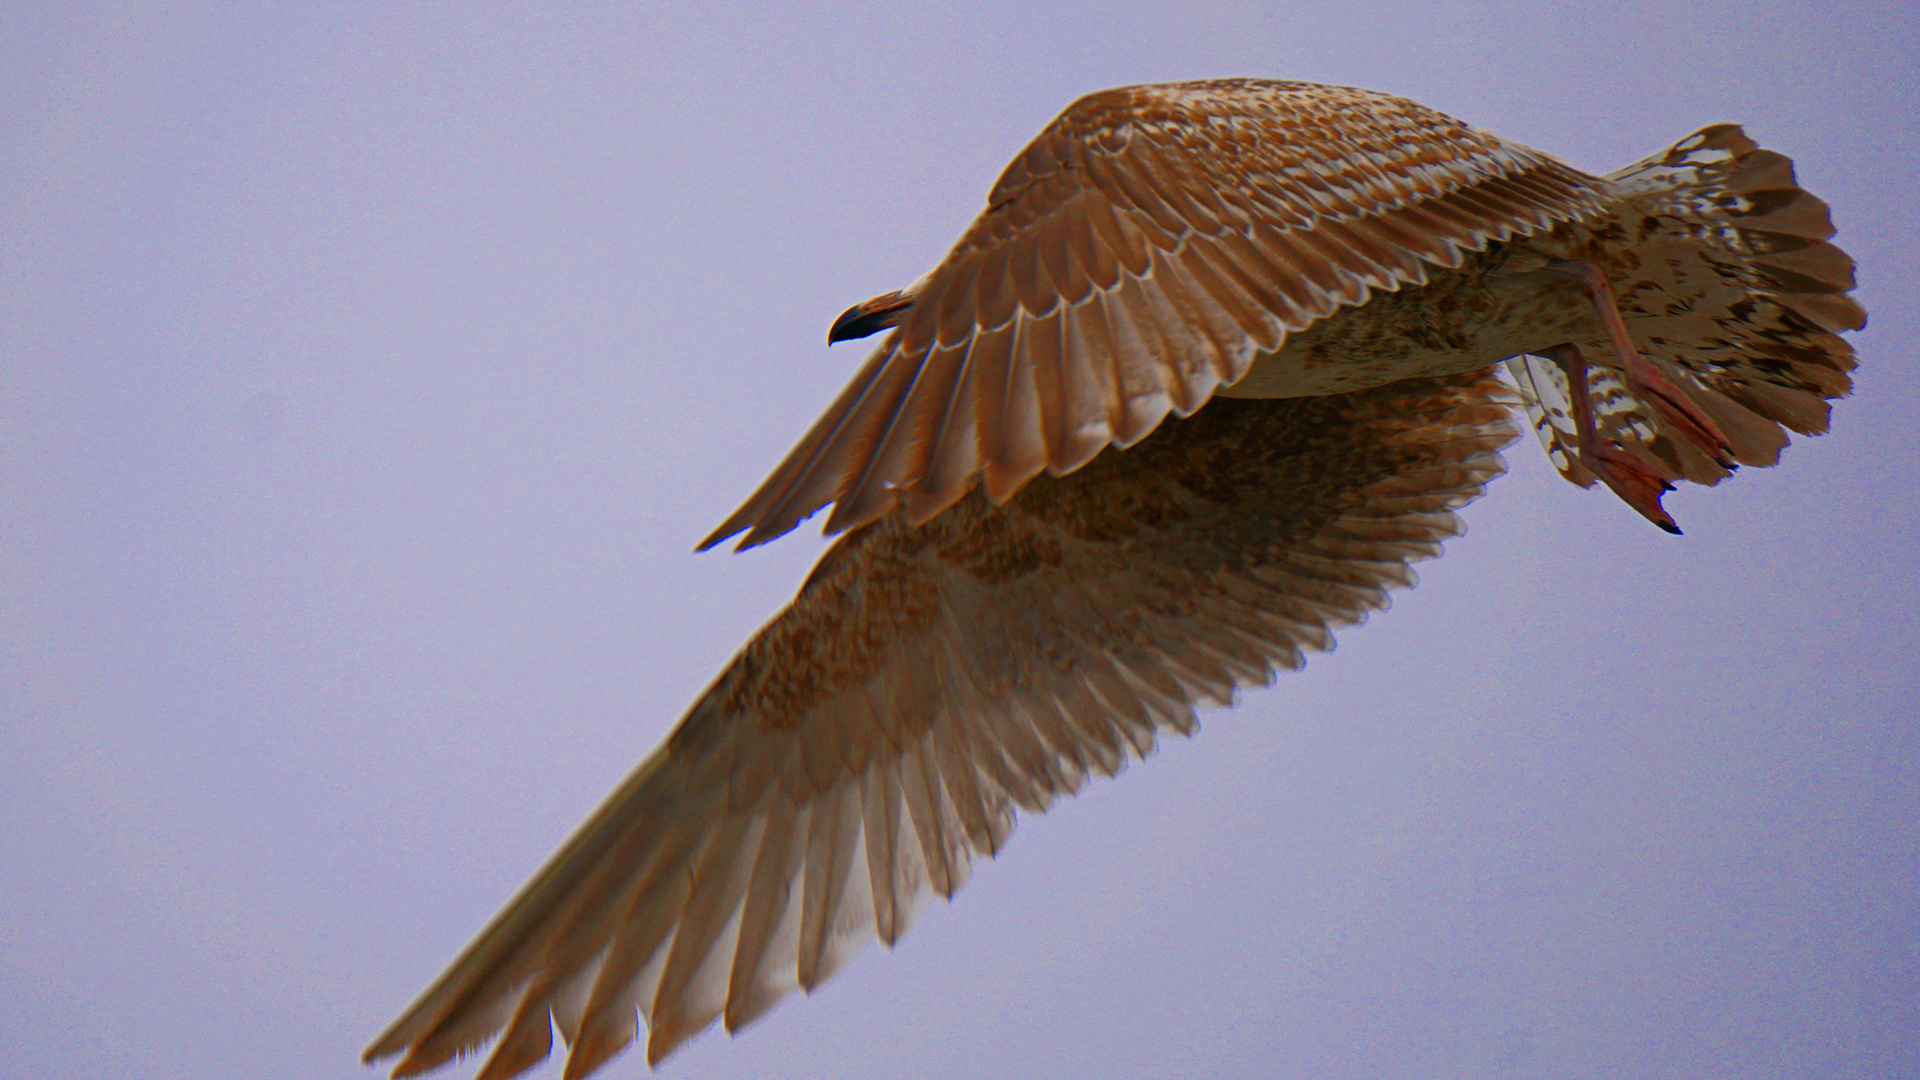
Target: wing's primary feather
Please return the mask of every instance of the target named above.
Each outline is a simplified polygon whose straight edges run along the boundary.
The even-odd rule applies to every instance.
[[[1433,267],[1453,267],[1488,244],[1601,212],[1605,186],[1545,155],[1404,99],[1359,89],[1245,79],[1103,90],[1071,105],[1014,160],[990,192],[987,208],[919,287],[912,306],[842,395],[753,496],[701,544],[704,549],[744,531],[743,547],[773,539],[831,501],[830,533],[873,521],[904,497],[916,522],[956,502],[982,477],[992,501],[1002,501],[1040,472],[1070,473],[1107,446],[1130,446],[1170,414],[1189,415],[1292,333],[1381,291],[1424,282]]]
[[[760,490],[706,542],[763,543],[830,502],[829,531],[846,528],[787,609],[752,640],[677,728],[421,999],[368,1049],[368,1060],[404,1053],[395,1075],[424,1072],[500,1034],[483,1078],[511,1077],[549,1054],[554,1026],[571,1048],[566,1076],[585,1076],[647,1029],[651,1061],[719,1019],[737,1030],[796,988],[817,986],[868,940],[896,941],[928,894],[948,896],[1007,841],[1017,810],[1033,812],[1152,749],[1159,730],[1192,731],[1195,703],[1224,703],[1378,608],[1459,525],[1452,514],[1500,470],[1496,450],[1513,435],[1502,387],[1483,366],[1510,353],[1603,354],[1602,324],[1550,268],[1579,263],[1608,279],[1631,340],[1614,362],[1562,367],[1521,357],[1512,364],[1558,467],[1585,484],[1573,400],[1589,399],[1601,442],[1625,448],[1668,477],[1712,484],[1727,474],[1710,445],[1668,432],[1675,408],[1633,358],[1712,418],[1738,464],[1772,465],[1791,432],[1824,431],[1828,398],[1847,392],[1853,353],[1838,334],[1865,322],[1823,203],[1796,187],[1789,162],[1722,124],[1603,179],[1396,97],[1343,88],[1235,80],[1109,90],[1077,101],[1012,163],[951,255],[874,319],[899,322],[857,377]],[[1281,347],[1338,370],[1325,384],[1283,370],[1260,398],[1209,399]]]
[[[368,1049],[369,1060],[404,1052],[396,1076],[425,1071],[506,1029],[483,1076],[511,1077],[550,1050],[549,1015],[572,1047],[567,1076],[584,1076],[637,1036],[644,1015],[654,1062],[718,1017],[737,1030],[794,988],[816,986],[868,939],[895,940],[928,894],[951,896],[977,857],[999,851],[1020,808],[1033,812],[1152,749],[1158,730],[1192,731],[1194,703],[1220,703],[1333,643],[1330,632],[1386,605],[1386,589],[1412,584],[1408,562],[1432,556],[1459,527],[1453,512],[1501,471],[1497,449],[1515,436],[1501,384],[1484,375],[1406,382],[1341,397],[1225,401],[1065,477],[1037,480],[999,507],[977,492],[917,528],[900,512],[848,534],[824,558],[791,606],[751,641],[673,733],[423,997]]]

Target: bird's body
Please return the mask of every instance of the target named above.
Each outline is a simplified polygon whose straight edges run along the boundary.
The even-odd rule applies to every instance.
[[[1621,447],[1632,483],[1717,482],[1735,464],[1772,465],[1791,431],[1823,431],[1826,398],[1845,392],[1852,353],[1834,332],[1861,326],[1849,259],[1830,243],[1825,205],[1794,186],[1790,164],[1729,125],[1712,126],[1644,161],[1601,178],[1397,96],[1350,88],[1248,79],[1102,90],[1075,103],[1015,158],[989,194],[988,207],[940,264],[908,289],[881,298],[893,333],[779,469],[705,544],[745,531],[748,546],[776,537],[831,502],[830,532],[873,520],[900,502],[924,522],[980,482],[997,502],[1040,472],[1068,473],[1108,446],[1128,447],[1170,415],[1187,416],[1217,392],[1280,397],[1347,391],[1398,379],[1472,370],[1503,359],[1567,344],[1578,357],[1614,350],[1599,308],[1613,306],[1564,276],[1570,265],[1617,283],[1622,316],[1645,329],[1641,358],[1620,356],[1625,377],[1523,361],[1519,370],[1560,468],[1578,484],[1603,479],[1656,521],[1659,503],[1621,489],[1620,455],[1575,445],[1575,398],[1591,397],[1599,438]]]
[[[1193,706],[1266,681],[1374,610],[1459,528],[1453,513],[1498,473],[1515,397],[1493,370],[1507,360],[1557,466],[1576,483],[1600,479],[1664,527],[1658,491],[1673,481],[1719,482],[1735,464],[1773,465],[1790,431],[1824,431],[1827,399],[1845,393],[1853,356],[1837,333],[1864,323],[1823,204],[1794,185],[1789,163],[1723,124],[1603,178],[1399,98],[1350,88],[1228,80],[1101,91],[1074,104],[1014,160],[953,252],[922,280],[847,312],[834,338],[891,330],[849,388],[747,504],[707,540],[767,541],[831,502],[829,529],[853,529],[826,554],[791,606],[750,642],[673,733],[433,987],[368,1050],[368,1059],[405,1052],[395,1075],[422,1073],[503,1032],[482,1077],[508,1077],[547,1056],[555,1024],[571,1048],[567,1076],[586,1076],[648,1026],[651,1061],[719,1018],[737,1030],[794,988],[816,986],[872,936],[892,943],[927,894],[952,895],[978,855],[998,853],[1016,817],[1150,752],[1158,730],[1190,731]]]
[[[1557,342],[1601,336],[1597,318],[1574,282],[1537,272],[1546,260],[1516,243],[1472,254],[1458,269],[1430,271],[1428,282],[1373,296],[1363,307],[1344,307],[1286,338],[1278,350],[1257,354],[1244,377],[1215,391],[1219,396],[1272,398],[1344,393],[1402,379],[1468,373]],[[1510,269],[1520,259],[1532,264],[1533,272]]]

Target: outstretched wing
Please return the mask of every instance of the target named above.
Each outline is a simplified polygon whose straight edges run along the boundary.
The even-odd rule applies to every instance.
[[[424,1072],[506,1030],[482,1077],[511,1077],[548,1055],[554,1023],[572,1048],[566,1076],[585,1076],[632,1041],[644,1015],[654,1062],[718,1017],[737,1030],[794,988],[816,986],[873,936],[892,943],[927,894],[952,895],[978,855],[998,853],[1020,808],[1031,812],[1152,750],[1158,730],[1192,731],[1195,702],[1219,703],[1332,645],[1331,628],[1359,622],[1460,528],[1453,513],[1502,470],[1496,450],[1515,436],[1503,387],[1490,373],[1442,380],[1412,380],[1341,397],[1219,401],[1196,417],[1166,426],[1124,455],[1107,455],[1067,477],[1034,482],[1000,507],[976,492],[919,528],[898,512],[846,536],[826,554],[791,606],[753,639],[671,735],[420,1000],[368,1049],[368,1060],[405,1052],[395,1076]]]
[[[757,492],[701,545],[705,549],[745,530],[742,547],[765,543],[832,501],[829,533],[875,520],[903,498],[913,521],[923,521],[956,502],[983,477],[990,500],[999,503],[1043,470],[1059,476],[1082,466],[1107,445],[1128,446],[1152,431],[1170,412],[1187,416],[1286,338],[1339,308],[1426,278],[1430,266],[1453,268],[1488,243],[1602,212],[1607,186],[1544,155],[1399,97],[1359,89],[1246,80],[1116,88],[1075,102],[1019,155],[991,190],[988,206],[942,263],[919,283],[911,308],[847,388]]]

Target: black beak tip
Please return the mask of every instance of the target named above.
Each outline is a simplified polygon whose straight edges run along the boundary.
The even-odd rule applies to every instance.
[[[869,336],[882,327],[873,324],[875,320],[862,304],[851,307],[836,318],[830,327],[827,340],[829,345],[842,341]]]
[[[870,336],[880,331],[896,326],[913,303],[912,298],[896,291],[881,295],[849,308],[836,319],[829,330],[828,344]]]

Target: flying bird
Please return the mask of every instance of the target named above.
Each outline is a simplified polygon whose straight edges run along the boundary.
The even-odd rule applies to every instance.
[[[979,857],[1000,852],[1016,820],[1152,751],[1160,731],[1191,732],[1196,704],[1222,704],[1332,644],[1332,630],[1364,620],[1460,527],[1455,512],[1497,476],[1521,406],[1557,468],[1574,484],[1602,483],[1653,524],[1678,532],[1660,497],[1676,483],[1716,484],[1738,466],[1773,466],[1790,434],[1820,434],[1855,362],[1840,333],[1864,326],[1849,258],[1832,244],[1827,206],[1797,186],[1790,162],[1729,125],[1707,127],[1643,161],[1599,177],[1400,97],[1352,88],[1240,79],[1114,88],[1075,101],[1012,161],[951,253],[919,281],[856,306],[833,323],[830,341],[886,334],[849,386],[758,490],[700,546],[766,543],[831,504],[827,531],[843,531],[785,611],[753,638],[670,735],[451,966],[366,1052],[368,1062],[401,1054],[394,1076],[418,1075],[499,1037],[481,1078],[510,1078],[550,1055],[555,1026],[570,1049],[564,1075],[584,1078],[646,1031],[651,1063],[718,1019],[738,1031],[794,989],[818,986],[869,940],[895,941],[928,895],[952,896]]]

